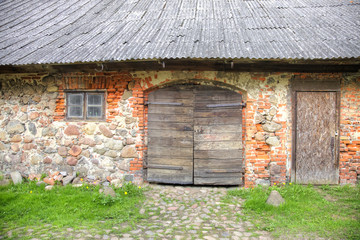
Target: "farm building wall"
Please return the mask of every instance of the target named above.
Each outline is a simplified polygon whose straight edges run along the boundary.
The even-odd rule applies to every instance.
[[[26,176],[52,171],[64,171],[69,174],[76,172],[90,179],[104,181],[108,178],[139,182],[144,181],[147,144],[147,108],[145,103],[150,92],[162,87],[177,84],[190,84],[211,85],[233,90],[241,94],[246,106],[243,110],[243,136],[244,154],[242,159],[244,168],[244,185],[249,187],[259,184],[267,185],[291,181],[292,159],[292,111],[291,82],[296,79],[311,78],[315,81],[319,79],[334,79],[341,82],[339,184],[356,184],[360,174],[360,74],[296,73],[287,73],[199,71],[162,71],[136,72],[70,73],[51,76],[44,74],[18,74],[0,75],[1,88],[0,103],[0,169],[5,175],[17,170]],[[106,110],[105,119],[100,121],[70,120],[66,119],[65,90],[96,90],[105,90]]]

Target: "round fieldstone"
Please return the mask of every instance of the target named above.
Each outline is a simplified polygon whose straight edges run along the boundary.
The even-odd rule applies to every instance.
[[[30,112],[29,114],[29,118],[30,120],[34,120],[38,118],[39,118],[40,114],[37,112]]]
[[[80,154],[82,151],[81,147],[76,145],[73,145],[69,151],[68,153],[73,156],[75,157],[79,155],[80,155]]]
[[[10,140],[10,142],[21,142],[22,141],[22,137],[19,135],[14,135]]]
[[[24,143],[29,143],[33,142],[34,138],[32,136],[26,135],[24,138]]]
[[[15,152],[18,152],[20,149],[19,144],[16,143],[11,145],[11,150]]]
[[[7,125],[6,129],[9,134],[23,133],[25,130],[24,125],[22,124],[17,120],[12,120],[14,121],[10,121]]]
[[[73,136],[76,135],[74,136],[80,135],[79,128],[75,125],[70,125],[65,129],[64,133],[69,136]]]
[[[264,141],[269,145],[274,146],[278,146],[280,145],[280,141],[279,140],[276,136],[271,136],[273,137],[269,137]]]
[[[81,144],[86,145],[93,147],[97,144],[96,143],[95,140],[94,140],[90,138],[83,138],[80,142]]]
[[[36,154],[35,154],[33,155],[32,155],[30,159],[30,163],[33,165],[37,165],[38,164],[42,161],[42,157],[40,155]]]
[[[97,125],[93,123],[89,123],[88,124],[87,123],[83,129],[84,131],[87,135],[94,135],[94,133],[96,129]]]
[[[121,152],[121,157],[126,158],[137,158],[138,156],[137,152],[134,146],[130,145],[126,146],[125,146]]]
[[[34,123],[33,122],[29,122],[28,125],[28,129],[31,134],[36,135],[37,133],[37,129]]]
[[[267,132],[273,133],[281,129],[283,127],[279,124],[274,122],[267,122],[266,124],[262,125],[263,130]]]
[[[104,155],[109,157],[116,158],[118,156],[118,152],[114,150],[110,150],[106,152],[105,153]]]
[[[48,128],[43,128],[42,131],[42,136],[55,136],[57,132],[57,129],[50,127],[46,127]]]
[[[77,164],[78,160],[74,157],[68,157],[67,160],[67,164],[71,166],[75,166]]]
[[[46,164],[51,164],[52,163],[52,159],[50,157],[46,157],[45,159],[44,157],[43,163]]]
[[[68,152],[66,147],[62,146],[58,148],[58,154],[61,156],[67,156],[67,154]]]
[[[107,137],[110,138],[114,137],[113,136],[113,133],[105,126],[104,125],[100,125],[99,128],[102,134]]]

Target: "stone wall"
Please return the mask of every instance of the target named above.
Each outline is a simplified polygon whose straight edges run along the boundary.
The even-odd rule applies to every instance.
[[[138,72],[112,72],[87,74],[81,73],[73,73],[51,76],[44,74],[0,75],[1,88],[0,103],[0,151],[0,170],[7,174],[16,169],[25,175],[51,171],[65,171],[70,174],[74,172],[102,180],[107,178],[142,181],[144,175],[143,166],[146,160],[147,140],[147,109],[144,104],[149,93],[161,87],[178,83],[186,83],[210,85],[231,89],[242,94],[246,106],[243,110],[243,126],[245,185],[248,187],[259,184],[267,185],[289,181],[291,172],[291,104],[290,83],[294,76],[303,77],[298,73],[245,73],[204,71],[200,72],[190,71],[178,71]],[[351,75],[344,78],[342,89],[341,138],[341,183],[353,183],[359,173],[359,78]],[[65,90],[82,90],[102,89],[106,91],[106,118],[102,121],[68,121],[65,115]],[[327,77],[323,73],[320,77]]]

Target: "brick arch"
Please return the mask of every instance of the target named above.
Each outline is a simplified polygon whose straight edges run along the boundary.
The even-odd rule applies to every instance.
[[[175,85],[181,85],[185,84],[194,85],[199,85],[214,86],[220,88],[228,89],[232,91],[236,92],[242,95],[243,101],[246,101],[247,96],[247,92],[243,89],[231,84],[226,83],[221,81],[204,79],[182,79],[180,80],[175,80],[171,81],[163,82],[157,85],[154,85],[148,88],[144,89],[144,92],[146,95],[155,90],[161,88],[169,87]]]
[[[146,163],[147,141],[147,107],[145,103],[148,99],[148,93],[158,90],[157,89],[169,87],[175,85],[181,85],[185,84],[192,85],[197,85],[214,86],[220,88],[227,89],[239,93],[242,97],[242,101],[246,104],[247,97],[247,93],[245,90],[233,85],[223,82],[215,80],[199,79],[185,79],[169,81],[166,81],[156,85],[152,85],[148,87],[141,87],[140,79],[135,79],[135,82],[133,90],[133,102],[132,106],[134,110],[133,116],[139,118],[139,131],[140,141],[136,145],[137,150],[139,154],[139,158],[135,159],[130,164],[130,171],[136,174],[137,173],[142,172]],[[242,131],[243,153],[243,160],[244,171],[246,164],[245,160],[246,152],[246,145],[245,141],[246,129],[246,108],[243,108],[242,113]],[[243,182],[247,185],[246,180],[246,173],[242,176],[244,176]],[[143,174],[144,179],[146,179],[144,172]]]

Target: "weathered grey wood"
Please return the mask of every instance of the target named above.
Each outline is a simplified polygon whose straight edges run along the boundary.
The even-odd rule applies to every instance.
[[[246,105],[243,103],[224,103],[222,104],[210,104],[206,105],[206,107],[211,108],[220,108],[233,107],[240,106],[242,107]]]
[[[220,159],[209,158],[200,159],[202,158],[194,158],[197,160],[194,162],[194,166],[197,168],[200,166],[206,166],[206,168],[211,169],[216,169],[220,170],[233,169],[232,167],[241,167],[242,165],[242,159],[238,158],[227,158],[223,159],[219,158]],[[224,169],[221,169],[221,166],[224,166]]]
[[[158,90],[149,94],[148,102],[157,104],[149,104],[148,109],[148,140],[147,163],[148,167],[147,172],[147,180],[150,182],[175,183],[180,184],[193,184],[193,107],[192,102],[193,94],[193,90],[188,87],[178,86],[180,87],[172,87]]]
[[[195,125],[193,130],[199,134],[211,134],[230,133],[236,133],[241,134],[242,132],[242,127],[238,125],[214,125],[210,126],[202,125]]]
[[[148,139],[148,143],[151,143],[151,145],[158,145],[164,147],[168,146],[169,147],[176,146],[180,148],[192,148],[193,146],[193,139],[189,137],[185,138],[177,138],[176,134],[174,137],[152,137]]]
[[[150,182],[168,183],[177,184],[192,184],[193,182],[193,174],[192,176],[193,170],[193,166],[182,166],[183,170],[163,169],[157,169],[151,168],[147,170],[147,180]]]
[[[224,151],[228,156],[227,150],[234,150],[241,149],[242,147],[242,142],[238,140],[239,141],[234,141],[236,140],[232,141],[195,141],[194,144],[194,150],[215,150]]]
[[[198,119],[199,118],[209,118],[213,117],[215,111],[217,117],[235,117],[240,118],[242,117],[242,113],[238,111],[230,111],[222,109],[214,109],[214,110],[210,112],[205,109],[204,110],[204,111],[199,110],[193,113],[194,117]]]
[[[177,106],[181,106],[185,105],[183,103],[173,102],[147,102],[144,104],[149,105],[164,105]]]
[[[218,117],[215,113],[214,115],[216,116],[209,118],[211,117],[205,118],[195,118],[194,120],[194,124],[197,125],[234,125],[234,127],[238,128],[239,126],[239,117]]]
[[[296,92],[296,147],[295,151],[296,171],[296,182],[303,184],[338,184],[337,153],[335,146],[336,137],[334,132],[338,131],[337,125],[336,102],[336,92]]]
[[[152,164],[151,165],[147,165],[148,170],[149,168],[156,169],[160,169],[175,170],[183,170],[183,167],[179,166],[166,165],[162,165]]]
[[[242,149],[228,150],[230,149],[226,150],[225,149],[226,153],[225,155],[224,152],[216,150],[198,150],[194,152],[194,158],[197,159],[239,159],[239,156],[242,157]]]
[[[148,131],[148,139],[155,137],[166,138],[172,137],[175,136],[178,138],[193,138],[193,132],[191,131],[185,131],[167,130],[162,130],[160,131],[156,129],[153,129],[149,128]]]
[[[242,118],[241,95],[229,90],[205,86],[176,86],[158,90],[149,95],[149,101],[158,104],[148,106],[148,149],[147,153],[148,161],[148,181],[184,184],[236,185],[242,182]],[[182,105],[174,104],[170,107],[163,103],[182,103]]]
[[[148,109],[148,113],[150,117],[152,113],[153,114],[165,114],[169,115],[173,114],[188,115],[193,115],[193,107],[184,105],[185,106],[175,106],[157,105],[150,105]],[[151,106],[153,107],[150,107]]]
[[[171,165],[174,166],[193,166],[193,159],[185,156],[180,156],[176,157],[172,157],[171,161]],[[151,156],[151,164],[166,165],[170,164],[169,163],[169,159],[168,157],[156,156]]]
[[[153,130],[159,130],[159,131],[163,130],[167,130],[186,131],[193,131],[193,124],[191,123],[181,122],[183,120],[180,120],[180,122],[152,122],[148,122],[148,128],[150,128]]]
[[[194,180],[194,184],[199,185],[240,185],[244,182],[242,182],[242,178],[235,177],[231,177],[221,176],[217,178],[213,177],[212,179],[211,177],[207,178],[199,178],[195,177]]]
[[[194,140],[196,141],[200,141],[204,142],[209,141],[230,141],[228,140],[235,141],[241,141],[242,139],[242,135],[236,132],[234,134],[230,134],[225,132],[226,133],[210,134],[204,134],[198,133],[195,135],[194,136]]]
[[[150,120],[147,121],[150,122],[179,122],[177,123],[191,122],[192,124],[193,120],[193,119],[188,117],[188,115],[182,115],[185,117],[179,117],[179,115],[172,114],[172,115],[163,114],[163,115],[158,114],[156,115],[152,115]]]
[[[182,157],[182,156],[191,158],[192,160],[193,156],[193,148],[191,147],[185,148],[181,148],[176,146],[168,147],[159,146],[155,148],[151,144],[148,150],[148,156],[160,156],[167,157],[170,159],[174,157]]]
[[[241,95],[229,90],[220,89],[209,87],[201,87],[195,89],[194,120],[194,184],[221,185],[236,185],[241,183],[242,173],[242,157],[241,153],[242,147],[242,107],[238,103],[242,103]]]

